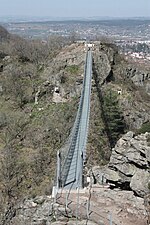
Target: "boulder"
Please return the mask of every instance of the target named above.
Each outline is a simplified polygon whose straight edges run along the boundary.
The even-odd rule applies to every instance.
[[[122,141],[120,140],[129,141],[134,137],[134,133],[131,131],[129,131],[129,132],[125,134],[122,138],[122,139],[119,140]]]
[[[92,168],[93,175],[95,179],[96,179],[99,184],[105,184],[107,179],[109,181],[119,182],[121,179],[121,178],[117,172],[113,170],[110,169],[110,168],[103,166],[105,167],[100,167],[96,166]]]
[[[145,170],[137,169],[137,170],[131,179],[130,185],[131,189],[135,191],[139,196],[145,196],[149,191],[148,184],[150,181],[150,176],[149,172]]]

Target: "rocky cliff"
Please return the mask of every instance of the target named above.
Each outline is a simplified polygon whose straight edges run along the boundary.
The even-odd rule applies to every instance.
[[[102,44],[94,53],[94,59],[95,77],[97,85],[103,91],[110,89],[119,94],[118,98],[120,106],[122,109],[123,115],[129,130],[139,129],[142,125],[144,123],[148,122],[150,119],[149,109],[150,105],[149,98],[149,90],[150,78],[149,69],[143,65],[140,66],[135,64],[131,64],[130,62],[125,61],[124,57],[119,54],[116,46],[109,44]]]

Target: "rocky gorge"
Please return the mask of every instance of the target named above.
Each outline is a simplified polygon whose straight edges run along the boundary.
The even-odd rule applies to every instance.
[[[150,159],[149,134],[150,130],[149,73],[149,68],[133,64],[120,55],[118,49],[114,44],[106,43],[96,43],[93,49],[93,72],[91,102],[91,110],[89,132],[87,147],[87,161],[85,167],[85,177],[91,178],[85,189],[80,191],[79,219],[76,215],[76,209],[77,193],[70,193],[67,205],[64,200],[66,193],[58,194],[56,200],[51,196],[55,173],[56,159],[56,153],[65,143],[73,125],[81,92],[86,51],[84,43],[62,44],[63,39],[52,40],[46,46],[39,43],[30,43],[26,40],[11,38],[8,32],[4,32],[0,45],[0,142],[0,198],[1,224],[21,225],[76,224],[78,219],[78,224],[104,225],[109,223],[108,217],[112,214],[113,225],[146,225],[149,217],[149,177]],[[90,202],[89,213],[87,217],[87,202]],[[56,45],[56,49],[51,48]]]

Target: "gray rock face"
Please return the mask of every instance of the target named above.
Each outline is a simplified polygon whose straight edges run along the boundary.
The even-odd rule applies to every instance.
[[[108,56],[105,52],[99,52],[99,55],[97,52],[97,55],[96,53],[94,57],[95,59],[95,68],[97,72],[99,75],[97,81],[98,83],[99,81],[100,85],[104,84],[109,76],[111,72],[111,67],[110,62]]]
[[[150,175],[148,171],[144,170],[137,169],[131,180],[130,185],[131,189],[135,191],[139,196],[143,196],[147,193],[149,192],[148,185],[148,184],[150,180]]]
[[[72,210],[68,207],[66,208],[65,204],[59,204],[54,201],[50,196],[37,196],[36,198],[32,199],[26,199],[23,203],[18,206],[16,215],[11,222],[12,225],[30,225],[28,224],[37,225],[76,225],[76,220],[74,219],[74,215]],[[80,224],[94,225],[98,224],[89,220],[88,223],[83,219],[81,217]]]
[[[126,74],[127,78],[130,78],[136,86],[145,86],[150,85],[150,73],[147,71],[142,71],[136,68],[131,67],[127,67],[129,68],[126,68]],[[149,89],[150,88],[146,88],[147,93],[150,94]]]
[[[148,138],[150,135],[149,133],[142,134],[134,137],[134,133],[130,131],[121,138],[117,143],[115,147],[112,151],[112,154],[108,166],[102,167],[103,168],[94,167],[93,170],[94,175],[98,182],[101,183],[102,179],[102,174],[103,174],[103,181],[104,179],[111,184],[115,185],[116,187],[120,187],[120,188],[129,190],[132,189],[137,195],[142,197],[148,194],[149,190],[148,185],[150,181],[150,146],[148,146]]]
[[[38,225],[42,225],[57,224],[59,223],[54,221],[58,221],[60,222],[59,224],[61,224],[61,220],[62,220],[62,224],[67,224],[63,221],[65,221],[65,216],[66,214],[69,216],[70,211],[65,209],[66,208],[54,202],[54,198],[53,200],[50,196],[37,196],[36,198],[32,199],[27,199],[21,204],[17,207],[17,213],[13,220],[11,224],[16,225],[23,225],[27,224]]]
[[[122,74],[122,75],[126,81],[126,82],[131,84],[130,81],[132,81],[136,87],[133,88],[136,89],[131,91],[133,91],[131,95],[132,97],[128,99],[129,98],[124,98],[121,102],[122,107],[124,110],[123,114],[127,123],[131,130],[132,129],[139,129],[142,125],[142,124],[147,122],[150,120],[149,107],[150,107],[148,98],[149,99],[148,95],[150,95],[150,75],[149,71],[144,68],[142,69],[136,68],[134,64],[134,66],[125,65],[123,69]]]
[[[49,66],[44,70],[43,75],[54,87],[58,87],[59,89],[59,93],[61,98],[65,98],[67,100],[73,97],[80,95],[82,89],[82,85],[84,72],[84,66],[86,53],[84,50],[83,46],[78,46],[74,44],[67,48],[67,52],[66,49],[65,49],[58,54],[53,60],[49,62]],[[78,67],[76,72],[72,70],[70,71],[71,68],[74,68],[74,66]]]
[[[120,100],[120,104],[123,110],[123,113],[125,120],[129,127],[129,129],[137,129],[141,128],[142,124],[148,122],[150,120],[149,105],[150,104],[144,104],[144,100],[141,102],[140,102],[133,98],[129,99],[125,97],[125,98]]]

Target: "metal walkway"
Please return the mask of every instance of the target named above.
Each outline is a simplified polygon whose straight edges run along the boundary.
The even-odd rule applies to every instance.
[[[92,73],[92,53],[91,49],[87,51],[85,64],[84,75],[82,92],[81,94],[80,101],[76,118],[72,131],[66,144],[63,151],[58,152],[57,157],[57,188],[64,188],[68,189],[72,188],[74,189],[83,187],[83,178],[82,180],[83,174],[83,165],[86,158],[86,146],[88,131],[89,122],[90,106],[91,85]]]

